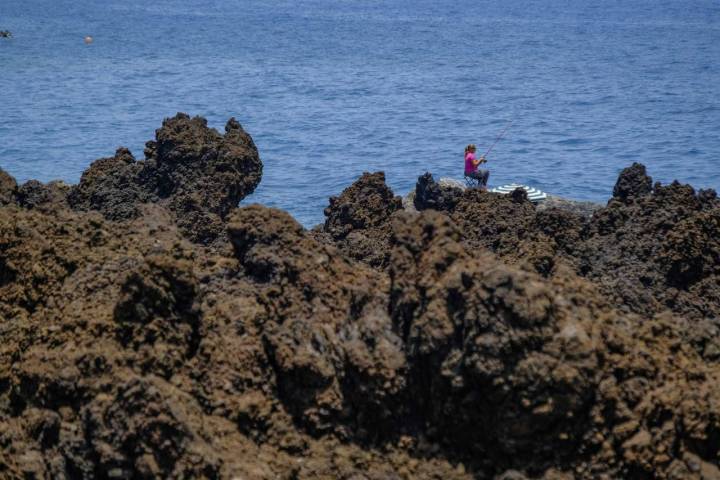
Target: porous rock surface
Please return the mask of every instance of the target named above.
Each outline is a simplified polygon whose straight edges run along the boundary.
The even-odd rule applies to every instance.
[[[453,186],[447,186],[435,181],[430,173],[427,172],[418,178],[413,199],[413,206],[418,210],[432,209],[437,210],[452,210],[456,205],[464,189]]]
[[[232,125],[224,137],[205,129],[203,122],[181,116],[166,123],[144,162],[136,162],[126,150],[96,163],[62,201],[63,185],[19,187],[0,171],[0,478],[493,479],[720,479],[720,345],[718,341],[718,201],[713,193],[677,184],[648,188],[644,170],[635,167],[622,173],[618,194],[590,218],[560,209],[537,210],[521,193],[506,196],[465,190],[452,208],[404,212],[381,174],[366,174],[330,204],[324,229],[308,232],[285,212],[257,205],[240,207],[226,203],[257,183],[255,161],[243,162],[252,140]],[[348,238],[357,233],[372,241],[380,260],[370,262],[367,253],[353,254]],[[200,216],[214,215],[212,222],[200,221],[178,206],[194,196],[209,206]],[[227,174],[232,185],[220,193],[203,190]]]
[[[150,202],[162,204],[170,210],[182,231],[191,239],[200,243],[209,243],[222,233],[224,222],[230,210],[255,189],[261,179],[262,167],[254,142],[233,117],[227,122],[224,135],[208,127],[206,119],[180,114],[164,120],[161,128],[156,131],[156,139],[146,144],[145,161],[136,161],[129,150],[120,147],[113,157],[96,160],[83,174],[79,183],[69,195],[70,206],[77,210],[98,210],[109,220],[123,220],[140,216],[140,205]]]
[[[401,197],[396,196],[386,184],[384,172],[366,173],[338,196],[329,198],[329,205],[325,210],[326,221],[321,229],[316,230],[316,238],[333,242],[347,255],[375,267],[387,267],[388,255],[389,222],[392,215],[403,208]]]

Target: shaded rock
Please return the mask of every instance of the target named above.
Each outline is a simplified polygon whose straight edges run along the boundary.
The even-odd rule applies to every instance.
[[[365,173],[352,185],[343,191],[339,197],[330,197],[330,205],[325,210],[326,220],[324,230],[329,233],[335,238],[342,238],[348,235],[351,231],[371,228],[380,226],[385,223],[394,212],[402,209],[402,202],[385,183],[385,176],[383,172]]]
[[[388,252],[389,222],[392,215],[396,212],[402,210],[402,199],[396,196],[386,184],[383,171],[375,173],[365,173],[339,196],[330,198],[330,205],[325,210],[326,220],[322,230],[344,253],[355,259],[375,267],[384,268],[387,264]]]
[[[202,438],[202,424],[197,421],[200,417],[199,406],[190,398],[166,382],[154,377],[130,378],[119,385],[114,395],[99,395],[83,408],[84,428],[94,436],[90,448],[96,459],[92,469],[113,473],[116,478],[125,478],[139,475],[156,478],[168,477],[203,478],[217,477],[220,469],[220,462],[210,444]]]
[[[431,209],[448,211],[453,209],[458,202],[461,195],[462,195],[463,189],[453,186],[445,186],[435,182],[431,174],[428,172],[419,177],[415,187],[414,205],[417,210]]]
[[[6,172],[0,168],[0,206],[8,205],[16,203],[16,195],[18,186],[16,180],[10,175]]]
[[[529,198],[527,192],[524,188],[517,188],[512,191],[509,195],[513,202],[518,203],[529,202]]]
[[[586,201],[580,201],[563,198],[552,195],[548,195],[546,199],[540,202],[536,206],[538,212],[548,209],[556,209],[565,210],[585,218],[590,218],[594,213],[596,211],[603,207],[604,205],[598,203]]]
[[[535,208],[530,201],[514,201],[511,196],[487,192],[477,189],[467,189],[450,215],[464,236],[472,249],[480,246],[487,248],[501,255],[517,252],[519,243],[527,236],[531,229],[531,224],[535,214]]]
[[[237,209],[230,218],[229,233],[236,254],[248,273],[262,283],[262,303],[268,306],[274,326],[267,326],[269,344],[277,371],[279,387],[287,407],[297,418],[315,431],[334,429],[344,433],[348,415],[370,422],[365,428],[383,428],[380,419],[390,419],[393,414],[390,398],[402,387],[404,362],[399,340],[392,331],[385,305],[386,280],[383,276],[364,266],[351,264],[334,249],[319,243],[305,233],[303,228],[285,212],[259,206]],[[361,406],[352,400],[359,395],[366,399]]]
[[[613,196],[625,202],[649,194],[652,190],[652,178],[647,175],[645,166],[638,163],[634,163],[631,167],[626,168],[622,170],[614,187],[613,192]]]
[[[42,209],[50,211],[63,208],[68,208],[67,197],[72,187],[60,181],[54,181],[44,184],[35,180],[30,180],[18,188],[16,195],[17,201],[20,206],[29,209]]]
[[[696,318],[717,317],[720,313],[713,299],[720,298],[719,278],[716,267],[718,251],[716,226],[719,209],[714,201],[707,202],[696,194],[692,187],[676,183],[666,186],[656,184],[651,194],[635,198],[631,204],[612,199],[606,208],[597,211],[583,233],[584,240],[579,265],[580,271],[589,278],[599,282],[607,293],[616,299],[617,303],[638,313],[651,314],[666,309]]]
[[[129,150],[121,147],[116,152],[115,156],[96,160],[83,173],[79,183],[69,195],[69,202],[74,209],[81,210],[98,210],[106,219],[115,221],[131,219],[139,216],[139,204],[160,199],[139,185],[137,179],[141,166],[136,163],[135,159]]]
[[[222,233],[226,216],[243,198],[254,190],[261,178],[262,166],[255,146],[251,138],[234,118],[228,121],[224,135],[207,127],[207,121],[199,117],[190,118],[187,114],[178,114],[172,118],[165,119],[161,128],[156,131],[156,141],[148,143],[145,161],[137,162],[127,149],[119,148],[114,157],[97,160],[85,173],[69,199],[73,208],[80,210],[99,210],[107,219],[114,220],[137,218],[141,203],[158,202],[172,211],[181,230],[194,241],[208,244]]]
[[[512,464],[514,456],[525,457],[525,453],[533,452],[533,461],[541,465],[544,456],[557,458],[572,451],[573,438],[580,438],[587,422],[582,413],[589,402],[597,361],[589,334],[591,326],[578,309],[565,309],[559,292],[536,276],[506,267],[489,254],[470,256],[460,241],[461,234],[447,217],[433,212],[424,212],[421,216],[397,218],[391,262],[391,309],[396,327],[403,334],[410,367],[411,388],[416,389],[413,397],[430,416],[430,421],[452,445],[455,454],[465,451],[467,455],[482,453],[500,464]],[[562,431],[568,442],[556,440]],[[470,425],[484,425],[481,432]]]
[[[260,178],[250,141],[233,121],[222,136],[197,119],[180,116],[166,122],[140,162],[121,148],[114,157],[95,162],[69,197],[75,209],[58,208],[66,194],[59,185],[30,182],[19,189],[10,176],[0,178],[7,204],[0,212],[0,478],[254,478],[442,479],[504,478],[557,480],[715,478],[720,470],[719,263],[720,206],[716,194],[679,184],[630,187],[591,216],[561,208],[536,208],[520,193],[515,198],[474,190],[464,191],[452,209],[406,213],[378,173],[365,175],[330,204],[326,226],[309,233],[285,212],[256,205],[234,209],[233,202]]]

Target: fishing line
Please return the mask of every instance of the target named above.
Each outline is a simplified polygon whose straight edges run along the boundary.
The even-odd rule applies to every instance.
[[[486,158],[487,156],[493,149],[496,145],[504,136],[507,131],[514,121],[515,120],[510,120],[510,121],[500,134],[496,139],[495,141],[488,150],[481,158]]]

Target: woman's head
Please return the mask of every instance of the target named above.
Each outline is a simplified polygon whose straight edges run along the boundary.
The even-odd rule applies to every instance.
[[[474,144],[469,144],[465,149],[465,154],[470,153],[475,153],[476,151],[476,145]]]

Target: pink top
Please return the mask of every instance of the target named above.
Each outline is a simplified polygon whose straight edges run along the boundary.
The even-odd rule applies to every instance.
[[[465,174],[471,173],[477,171],[477,166],[472,163],[477,159],[474,153],[470,152],[469,152],[465,155]]]

